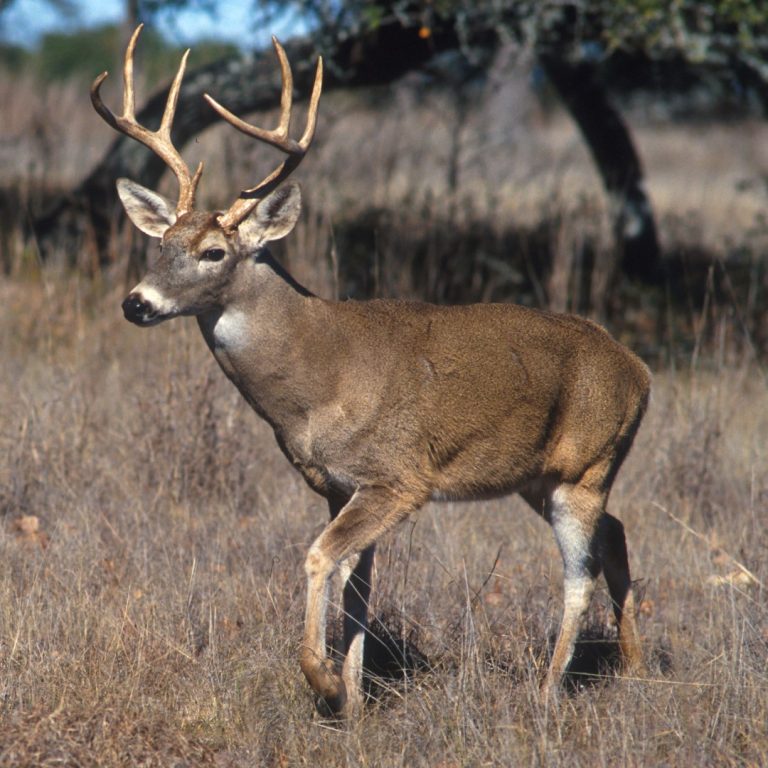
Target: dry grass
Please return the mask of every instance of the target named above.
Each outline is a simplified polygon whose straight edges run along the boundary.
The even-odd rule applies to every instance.
[[[650,666],[649,680],[606,679],[571,692],[547,709],[535,685],[559,619],[561,566],[548,527],[513,499],[467,505],[433,505],[381,544],[374,612],[424,654],[429,665],[370,704],[362,725],[344,731],[319,720],[295,659],[303,615],[303,554],[325,521],[325,505],[308,490],[278,452],[270,434],[215,368],[192,321],[176,321],[144,333],[118,319],[118,295],[59,275],[2,286],[0,401],[2,432],[0,563],[0,763],[19,765],[425,765],[760,765],[768,752],[768,519],[768,391],[759,371],[745,367],[734,370],[703,357],[698,370],[657,376],[653,405],[612,497],[612,510],[626,522],[641,602],[641,625]],[[606,594],[600,593],[591,613],[589,638],[612,638]]]
[[[685,366],[657,374],[652,407],[614,491],[611,510],[627,524],[651,677],[644,680],[616,679],[610,663],[613,629],[604,590],[593,605],[581,655],[607,661],[607,674],[590,685],[582,677],[555,703],[545,707],[536,686],[560,618],[560,559],[549,529],[516,500],[429,506],[379,547],[374,611],[389,632],[425,661],[407,680],[384,680],[361,725],[344,730],[318,719],[296,660],[303,616],[303,554],[326,520],[325,504],[308,490],[280,454],[271,435],[215,367],[192,321],[180,320],[143,333],[120,319],[121,279],[106,272],[95,283],[35,266],[33,244],[12,241],[17,276],[0,284],[0,594],[0,765],[430,766],[521,765],[763,765],[768,751],[768,386],[733,318],[734,301],[691,311],[700,322],[693,357],[670,348],[667,358]],[[310,208],[284,252],[297,277],[325,296],[339,287],[329,267],[334,220],[369,204],[390,208],[392,228],[379,234],[377,255],[394,258],[405,227],[431,228],[447,212],[499,222],[560,218],[559,257],[568,261],[584,236],[598,237],[603,224],[594,176],[578,137],[564,118],[544,115],[518,85],[497,88],[463,127],[459,189],[445,191],[454,107],[439,98],[404,90],[375,115],[342,95],[328,100],[315,155],[301,169]],[[755,157],[765,152],[764,125],[690,128],[645,124],[636,131],[668,243],[690,240],[717,249],[746,238],[757,253],[765,231],[746,232],[765,201]],[[30,83],[0,82],[3,103],[14,105],[2,139],[4,183],[69,185],[111,138],[87,105],[87,93],[64,89],[33,98]],[[202,203],[220,203],[257,174],[208,162]],[[212,157],[250,155],[237,138],[213,131],[188,151]],[[49,106],[58,109],[46,164],[31,127]],[[410,286],[395,261],[383,265],[381,292],[402,295]],[[553,300],[569,302],[566,283]]]

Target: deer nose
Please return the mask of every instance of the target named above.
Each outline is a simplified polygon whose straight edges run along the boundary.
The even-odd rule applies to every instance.
[[[151,305],[147,302],[143,301],[139,294],[135,293],[130,293],[122,303],[122,309],[126,319],[134,323],[140,323],[143,319],[145,315],[151,312]]]

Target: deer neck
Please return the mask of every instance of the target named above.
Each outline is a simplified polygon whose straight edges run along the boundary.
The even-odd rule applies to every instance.
[[[233,281],[220,307],[197,317],[200,329],[217,362],[255,410],[279,432],[289,432],[305,419],[320,397],[316,379],[327,375],[327,368],[316,366],[317,339],[321,338],[323,302],[301,286],[265,250],[238,265]]]

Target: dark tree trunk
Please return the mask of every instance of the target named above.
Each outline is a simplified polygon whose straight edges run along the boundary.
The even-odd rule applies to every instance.
[[[101,262],[108,260],[107,249],[111,234],[124,215],[115,190],[115,180],[123,175],[154,189],[166,168],[156,155],[134,140],[120,135],[112,144],[101,161],[75,189],[34,222],[33,227],[44,258],[54,250],[64,249],[73,257],[86,241],[94,241]],[[279,72],[273,51],[223,60],[186,74],[180,95],[173,130],[173,142],[180,148],[219,118],[201,96],[208,91],[234,112],[241,115],[272,108],[279,102],[280,88]],[[421,67],[439,51],[458,48],[458,40],[452,28],[436,29],[428,39],[421,39],[417,30],[394,23],[382,26],[373,33],[340,41],[325,62],[324,90],[380,84],[393,81],[410,71]],[[308,95],[314,74],[316,51],[308,40],[295,40],[284,45],[293,69],[295,91],[299,99]],[[167,87],[150,98],[137,117],[140,123],[151,127],[159,124],[167,95]]]
[[[552,83],[576,121],[590,149],[612,203],[615,235],[623,267],[629,275],[650,280],[657,275],[660,263],[659,246],[652,210],[642,185],[642,169],[627,128],[610,103],[591,63],[568,63],[557,51],[541,50],[538,56]],[[84,243],[94,243],[100,263],[107,261],[110,236],[124,216],[115,191],[115,179],[124,175],[154,189],[166,168],[160,160],[136,141],[121,136],[114,140],[104,157],[77,188],[34,222],[34,231],[44,259],[53,250],[65,251],[73,261]],[[462,48],[454,23],[437,20],[425,39],[415,27],[402,26],[398,21],[383,24],[373,32],[347,37],[326,46],[325,90],[368,86],[392,82],[408,72],[427,66],[441,53]],[[244,115],[273,107],[279,101],[280,81],[272,50],[248,56],[224,60],[188,73],[182,87],[174,127],[174,143],[180,148],[219,118],[201,97],[207,91],[236,113]],[[308,95],[314,71],[315,47],[309,40],[294,40],[285,45],[294,69],[295,90],[299,98]],[[137,115],[140,122],[149,126],[158,125],[168,91],[156,93]],[[483,27],[472,43],[487,55],[498,42],[492,27]]]
[[[597,67],[589,62],[571,62],[550,52],[539,54],[539,60],[548,78],[577,124],[596,164],[609,198],[616,245],[620,252],[623,271],[630,277],[651,281],[659,277],[661,265],[659,242],[652,207],[643,186],[643,170],[628,128],[620,115],[610,102],[606,91],[599,79]]]

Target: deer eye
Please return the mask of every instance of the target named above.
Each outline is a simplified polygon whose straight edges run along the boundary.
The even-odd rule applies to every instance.
[[[216,262],[220,261],[224,258],[225,254],[224,250],[220,248],[211,248],[204,251],[201,257],[201,260]]]

